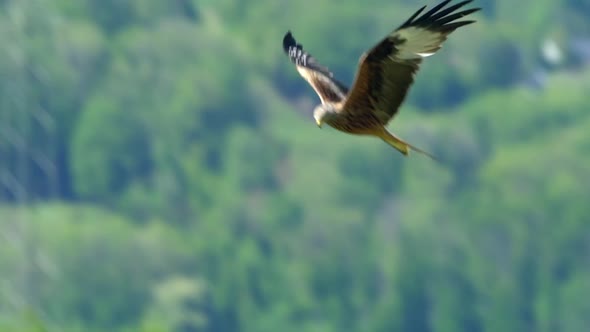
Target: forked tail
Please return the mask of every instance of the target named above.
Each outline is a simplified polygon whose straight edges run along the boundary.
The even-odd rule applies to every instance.
[[[399,151],[406,156],[409,154],[409,149],[414,151],[425,155],[436,161],[440,161],[435,156],[423,150],[408,143],[386,130],[385,129],[381,137],[385,142],[393,147]]]

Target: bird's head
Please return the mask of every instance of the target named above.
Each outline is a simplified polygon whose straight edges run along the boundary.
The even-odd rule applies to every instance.
[[[336,110],[332,105],[328,104],[319,104],[314,110],[314,118],[316,122],[317,126],[321,128],[323,124],[329,117],[334,115],[335,113],[336,115]]]

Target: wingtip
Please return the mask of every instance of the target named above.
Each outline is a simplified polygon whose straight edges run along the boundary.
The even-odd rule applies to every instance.
[[[412,26],[419,26],[438,29],[443,29],[449,32],[459,27],[470,23],[456,22],[452,22],[460,18],[481,10],[481,8],[474,8],[458,11],[459,9],[474,1],[472,0],[464,0],[447,7],[453,0],[443,0],[427,12],[418,17],[424,7],[419,10],[398,28],[398,30]]]
[[[283,47],[286,53],[287,51],[288,53],[289,48],[296,45],[296,42],[292,35],[291,31],[289,30],[288,30],[283,39]]]

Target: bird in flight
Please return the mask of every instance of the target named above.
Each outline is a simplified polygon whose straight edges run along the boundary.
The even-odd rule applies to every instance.
[[[386,126],[398,111],[405,98],[423,59],[436,53],[450,34],[458,28],[476,22],[472,20],[457,20],[481,9],[474,8],[457,11],[473,0],[466,0],[447,7],[451,0],[445,0],[420,16],[426,7],[422,7],[406,21],[360,57],[355,80],[350,90],[343,84],[334,78],[331,71],[323,66],[297,43],[290,31],[285,34],[283,41],[284,51],[295,65],[299,73],[312,87],[322,101],[314,110],[314,118],[320,128],[325,123],[338,130],[351,134],[377,136],[406,156],[411,149],[435,159],[431,154],[408,143],[387,130]]]

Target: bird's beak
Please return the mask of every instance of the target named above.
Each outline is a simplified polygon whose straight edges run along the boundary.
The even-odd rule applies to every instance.
[[[322,126],[322,122],[318,119],[316,119],[316,123],[319,128],[323,127]]]

